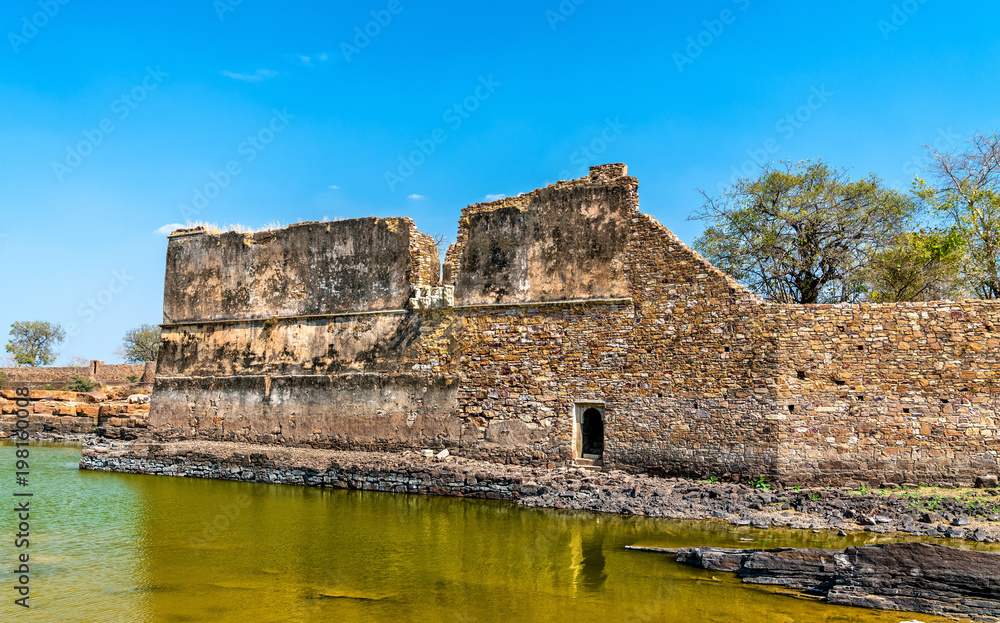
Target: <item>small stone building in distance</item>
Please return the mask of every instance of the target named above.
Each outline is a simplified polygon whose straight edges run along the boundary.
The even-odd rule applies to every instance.
[[[784,482],[971,482],[977,475],[998,473],[1000,304],[982,301],[843,305],[789,305],[764,302],[695,253],[639,207],[638,184],[621,163],[591,167],[590,176],[462,210],[457,237],[441,266],[434,242],[407,218],[371,218],[296,224],[284,229],[250,234],[179,230],[170,236],[165,283],[163,332],[149,426],[160,439],[186,438],[371,451],[449,449],[453,454],[498,462],[547,466],[594,464],[669,474],[741,479],[758,475]]]

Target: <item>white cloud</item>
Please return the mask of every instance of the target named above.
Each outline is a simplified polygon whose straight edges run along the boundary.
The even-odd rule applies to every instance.
[[[505,194],[489,194],[485,196],[485,201],[489,202],[496,201],[507,197]]]
[[[421,200],[425,199],[425,196],[418,194],[410,194],[407,199],[416,200]]]
[[[329,185],[329,188],[333,190],[339,190],[340,188],[339,186],[335,185]]]
[[[322,63],[326,62],[329,58],[328,53],[318,53],[314,55],[296,54],[289,55],[285,58],[298,61],[307,66],[313,66],[315,61]]]
[[[182,224],[176,223],[173,223],[164,225],[157,229],[152,233],[165,236],[178,229],[184,228],[187,226]]]
[[[260,82],[266,79],[272,78],[278,75],[276,71],[265,69],[259,69],[252,74],[232,72],[224,70],[220,72],[223,76],[233,79],[249,82]]]

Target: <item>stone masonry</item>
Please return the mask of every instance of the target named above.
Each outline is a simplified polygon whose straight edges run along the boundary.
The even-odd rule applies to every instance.
[[[695,253],[657,221],[639,211],[638,183],[621,163],[592,167],[590,176],[462,210],[456,242],[447,252],[441,272],[434,242],[405,218],[308,223],[256,234],[212,234],[200,229],[174,232],[168,250],[163,331],[149,429],[160,440],[194,439],[368,451],[442,449],[477,460],[539,466],[591,463],[654,473],[738,479],[761,475],[788,483],[885,482],[971,483],[979,475],[1000,473],[998,428],[1000,304],[978,301],[883,305],[778,305],[762,301]],[[584,457],[581,438],[599,435],[603,454]]]

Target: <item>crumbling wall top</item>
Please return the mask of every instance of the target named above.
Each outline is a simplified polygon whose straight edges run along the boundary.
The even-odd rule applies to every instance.
[[[561,181],[531,192],[490,202],[470,205],[462,211],[456,243],[448,250],[445,263],[445,284],[454,285],[456,304],[518,303],[619,297],[628,296],[625,251],[631,220],[638,207],[637,180],[628,176],[625,164],[594,166],[589,176],[569,181]]]
[[[286,228],[252,233],[228,232],[215,234],[203,229],[185,230],[169,238],[164,293],[164,314],[166,323],[270,318],[274,316],[324,315],[406,308],[416,286],[436,286],[439,273],[437,251],[430,237],[418,232],[412,220],[404,217],[388,218],[373,217],[338,221],[297,223]]]

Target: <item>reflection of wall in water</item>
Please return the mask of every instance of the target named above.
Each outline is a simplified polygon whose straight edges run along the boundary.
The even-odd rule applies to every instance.
[[[597,591],[603,586],[607,578],[605,571],[605,559],[603,551],[604,537],[604,532],[599,525],[585,533],[583,527],[578,523],[573,526],[571,534],[570,544],[573,578],[573,594],[581,588],[587,591]]]

